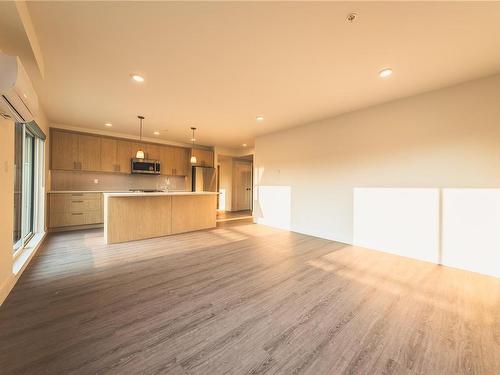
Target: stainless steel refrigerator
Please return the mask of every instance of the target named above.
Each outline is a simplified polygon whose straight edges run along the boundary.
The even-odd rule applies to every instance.
[[[192,166],[192,191],[204,191],[215,192],[217,191],[216,176],[216,169],[211,167]]]

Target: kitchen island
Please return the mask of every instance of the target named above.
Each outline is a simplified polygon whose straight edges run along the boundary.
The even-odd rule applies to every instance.
[[[104,231],[105,241],[109,244],[150,238],[216,227],[216,210],[217,192],[119,192],[117,193],[104,193]]]

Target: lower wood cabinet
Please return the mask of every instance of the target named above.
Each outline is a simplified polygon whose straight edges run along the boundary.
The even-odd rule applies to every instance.
[[[101,193],[51,193],[49,196],[49,227],[52,229],[75,226],[103,224],[103,202]]]

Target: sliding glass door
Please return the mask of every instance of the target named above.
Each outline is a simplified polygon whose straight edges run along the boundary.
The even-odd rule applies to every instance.
[[[35,136],[28,131],[25,131],[24,146],[23,187],[23,218],[24,216],[22,232],[24,242],[28,242],[33,235],[34,211],[34,166],[35,144]]]
[[[14,212],[13,245],[14,253],[25,246],[35,234],[37,225],[40,226],[38,217],[42,216],[43,222],[43,215],[37,215],[37,204],[43,206],[43,189],[40,195],[40,188],[43,187],[43,148],[44,144],[43,139],[39,138],[31,129],[34,125],[15,123],[15,145],[14,166],[15,170],[14,183]]]

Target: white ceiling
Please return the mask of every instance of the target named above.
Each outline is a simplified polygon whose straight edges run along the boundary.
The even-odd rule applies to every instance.
[[[29,8],[45,61],[45,80],[34,76],[34,83],[51,122],[104,130],[104,122],[112,122],[114,132],[138,134],[137,114],[144,114],[147,136],[160,129],[163,138],[184,142],[189,141],[191,125],[199,127],[197,138],[201,144],[238,147],[243,143],[252,144],[254,136],[309,122],[378,103],[500,72],[500,3],[463,2],[427,3],[409,2],[362,3],[314,2],[199,2],[170,3],[160,2],[31,2]],[[388,66],[394,69],[394,75],[384,81],[378,77],[378,70]],[[128,76],[133,72],[143,74],[147,80],[142,84],[133,83]],[[346,22],[346,15],[353,10],[359,14],[355,23]],[[256,115],[264,115],[265,121],[261,123],[255,121]]]

